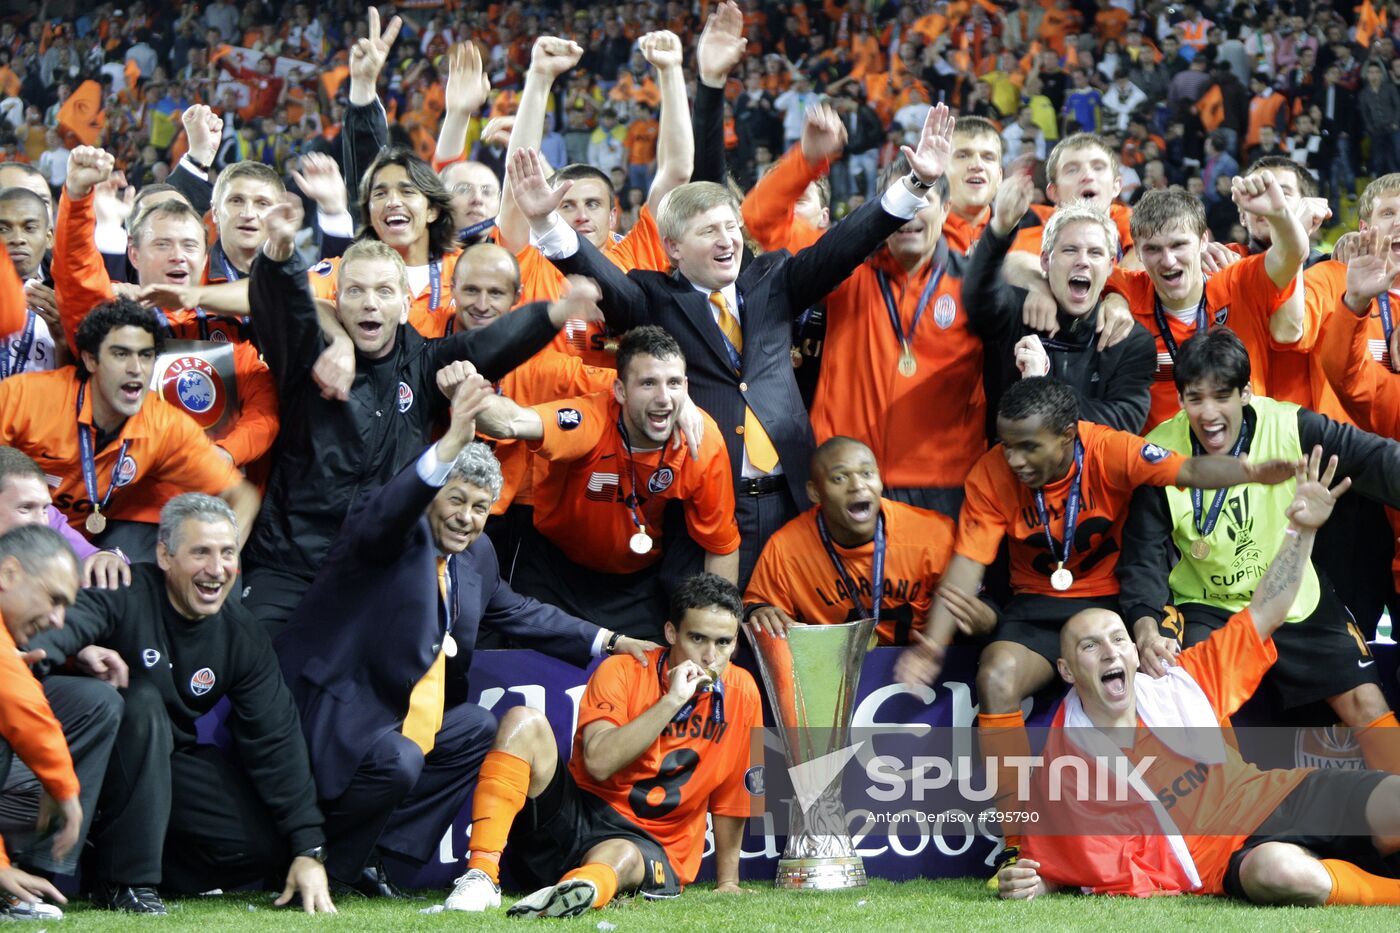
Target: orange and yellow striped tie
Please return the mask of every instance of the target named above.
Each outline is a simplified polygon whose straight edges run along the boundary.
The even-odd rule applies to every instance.
[[[750,464],[756,469],[766,473],[771,472],[778,462],[778,454],[768,434],[752,409],[746,406],[744,426],[744,445]],[[722,332],[739,354],[743,353],[743,337],[740,324],[729,308],[722,291],[712,291],[708,300],[718,309],[718,324]]]
[[[402,734],[419,746],[425,756],[434,748],[436,734],[442,726],[445,698],[445,654],[441,647],[431,666],[411,691],[409,708],[402,729]],[[437,574],[441,605],[445,607],[448,599],[446,557],[437,556]]]

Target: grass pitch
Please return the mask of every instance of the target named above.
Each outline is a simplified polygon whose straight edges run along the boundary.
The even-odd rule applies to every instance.
[[[1183,897],[1142,900],[1057,895],[1025,903],[1000,902],[990,895],[982,882],[973,880],[924,880],[899,883],[874,879],[865,890],[819,893],[781,892],[757,883],[746,884],[753,894],[717,896],[710,885],[698,885],[673,902],[627,901],[573,920],[540,922],[557,924],[561,930],[583,931],[737,933],[756,931],[843,933],[1001,930],[1031,933],[1080,930],[1168,931],[1197,929],[1217,933],[1225,931],[1354,931],[1368,933],[1400,930],[1400,908],[1259,908],[1212,898]],[[446,891],[431,891],[408,903],[345,899],[338,915],[312,917],[271,907],[271,894],[246,894],[168,901],[172,916],[164,918],[132,917],[95,910],[76,900],[70,904],[65,921],[14,926],[15,932],[79,933],[83,931],[232,933],[313,929],[338,932],[439,930],[504,931],[537,928],[529,921],[507,920],[502,909],[485,915],[454,913],[422,914],[422,910],[441,903]]]

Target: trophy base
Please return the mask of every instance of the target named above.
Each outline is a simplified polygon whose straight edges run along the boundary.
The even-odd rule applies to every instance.
[[[859,856],[799,859],[779,859],[775,884],[779,889],[800,890],[833,890],[863,887],[867,885],[867,879],[862,860]]]

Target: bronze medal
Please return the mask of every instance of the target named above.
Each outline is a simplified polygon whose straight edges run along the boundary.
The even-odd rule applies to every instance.
[[[905,343],[902,346],[898,364],[898,370],[901,375],[907,378],[912,377],[916,374],[918,368],[916,359],[909,344]]]
[[[1206,560],[1210,555],[1211,551],[1211,547],[1208,541],[1202,537],[1192,542],[1189,549],[1192,557],[1197,560]]]
[[[106,528],[107,522],[104,516],[98,511],[94,510],[92,514],[88,516],[85,522],[85,527],[88,532],[93,535],[100,535]]]

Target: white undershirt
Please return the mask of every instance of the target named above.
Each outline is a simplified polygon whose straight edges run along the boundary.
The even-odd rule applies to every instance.
[[[415,298],[430,286],[430,268],[428,264],[419,265],[406,267],[410,295]]]

